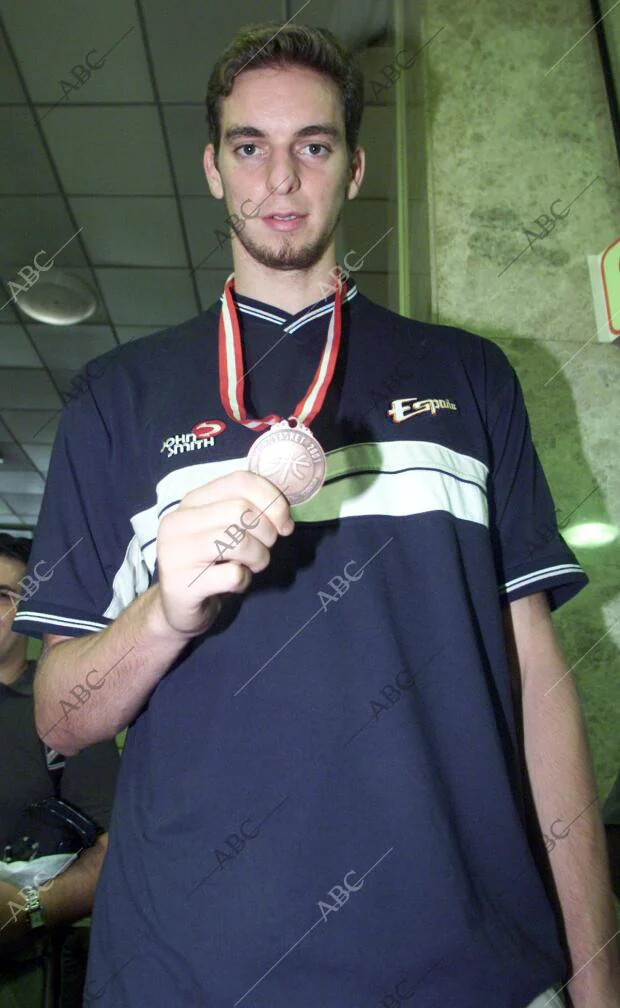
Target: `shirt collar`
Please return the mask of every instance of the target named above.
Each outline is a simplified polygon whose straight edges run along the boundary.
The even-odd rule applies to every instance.
[[[306,307],[296,314],[290,314],[284,310],[263,302],[238,294],[233,290],[233,300],[240,314],[283,328],[285,332],[294,333],[303,327],[331,313],[333,308],[335,295],[320,300]],[[343,304],[348,303],[358,294],[358,287],[349,280],[346,285],[346,292],[342,300]],[[223,302],[223,293],[220,297],[220,302]]]

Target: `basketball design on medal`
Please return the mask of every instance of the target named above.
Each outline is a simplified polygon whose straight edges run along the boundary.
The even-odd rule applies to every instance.
[[[252,446],[248,455],[248,466],[250,471],[271,481],[283,492],[291,505],[303,503],[318,493],[325,479],[326,463],[325,455],[319,443],[312,433],[302,424],[292,418],[275,424],[258,438]]]

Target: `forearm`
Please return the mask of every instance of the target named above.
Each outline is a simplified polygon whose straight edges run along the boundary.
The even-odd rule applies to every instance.
[[[544,695],[536,685],[536,668],[530,669],[530,686],[525,689],[523,701],[524,741],[527,767],[539,822],[549,853],[550,864],[561,907],[571,959],[569,991],[575,1008],[615,1008],[620,1001],[607,1001],[609,989],[620,995],[620,967],[617,932],[605,838],[585,726],[573,679],[561,657],[557,655],[557,662],[551,678],[558,684]],[[606,1000],[599,1000],[602,990]]]
[[[35,881],[32,885],[37,889],[46,927],[52,928],[77,921],[91,913],[97,883],[107,846],[107,833],[99,837],[93,846],[81,852],[77,859],[64,871],[39,884]],[[35,933],[31,930],[30,918],[26,907],[25,890],[0,882],[0,948],[14,947],[17,942],[23,948],[27,946]]]
[[[95,890],[107,846],[107,835],[98,838],[96,844],[82,852],[77,859],[63,872],[39,888],[39,897],[47,925],[51,927],[79,920],[91,913]]]
[[[133,719],[190,638],[171,629],[166,620],[161,605],[158,585],[154,585],[132,602],[110,626],[103,631],[56,644],[45,651],[38,665],[34,685],[36,727],[40,737],[50,746],[66,755],[75,755],[79,750],[102,740],[112,738]]]

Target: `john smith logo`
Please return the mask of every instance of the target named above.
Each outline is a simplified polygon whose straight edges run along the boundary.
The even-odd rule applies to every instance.
[[[193,451],[203,447],[213,447],[215,437],[226,429],[226,424],[221,421],[203,421],[195,425],[190,432],[170,436],[163,441],[160,453],[166,450],[168,459],[178,453]]]
[[[444,409],[457,410],[457,406],[452,400],[432,398],[420,399],[416,397],[409,398],[391,401],[391,408],[387,411],[387,415],[391,417],[394,423],[399,423],[411,417],[426,413],[430,413],[433,417],[439,409]]]

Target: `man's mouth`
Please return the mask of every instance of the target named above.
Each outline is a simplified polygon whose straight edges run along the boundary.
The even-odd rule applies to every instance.
[[[282,232],[294,230],[300,228],[307,215],[294,212],[276,212],[265,216],[263,220],[266,226],[273,230]]]

